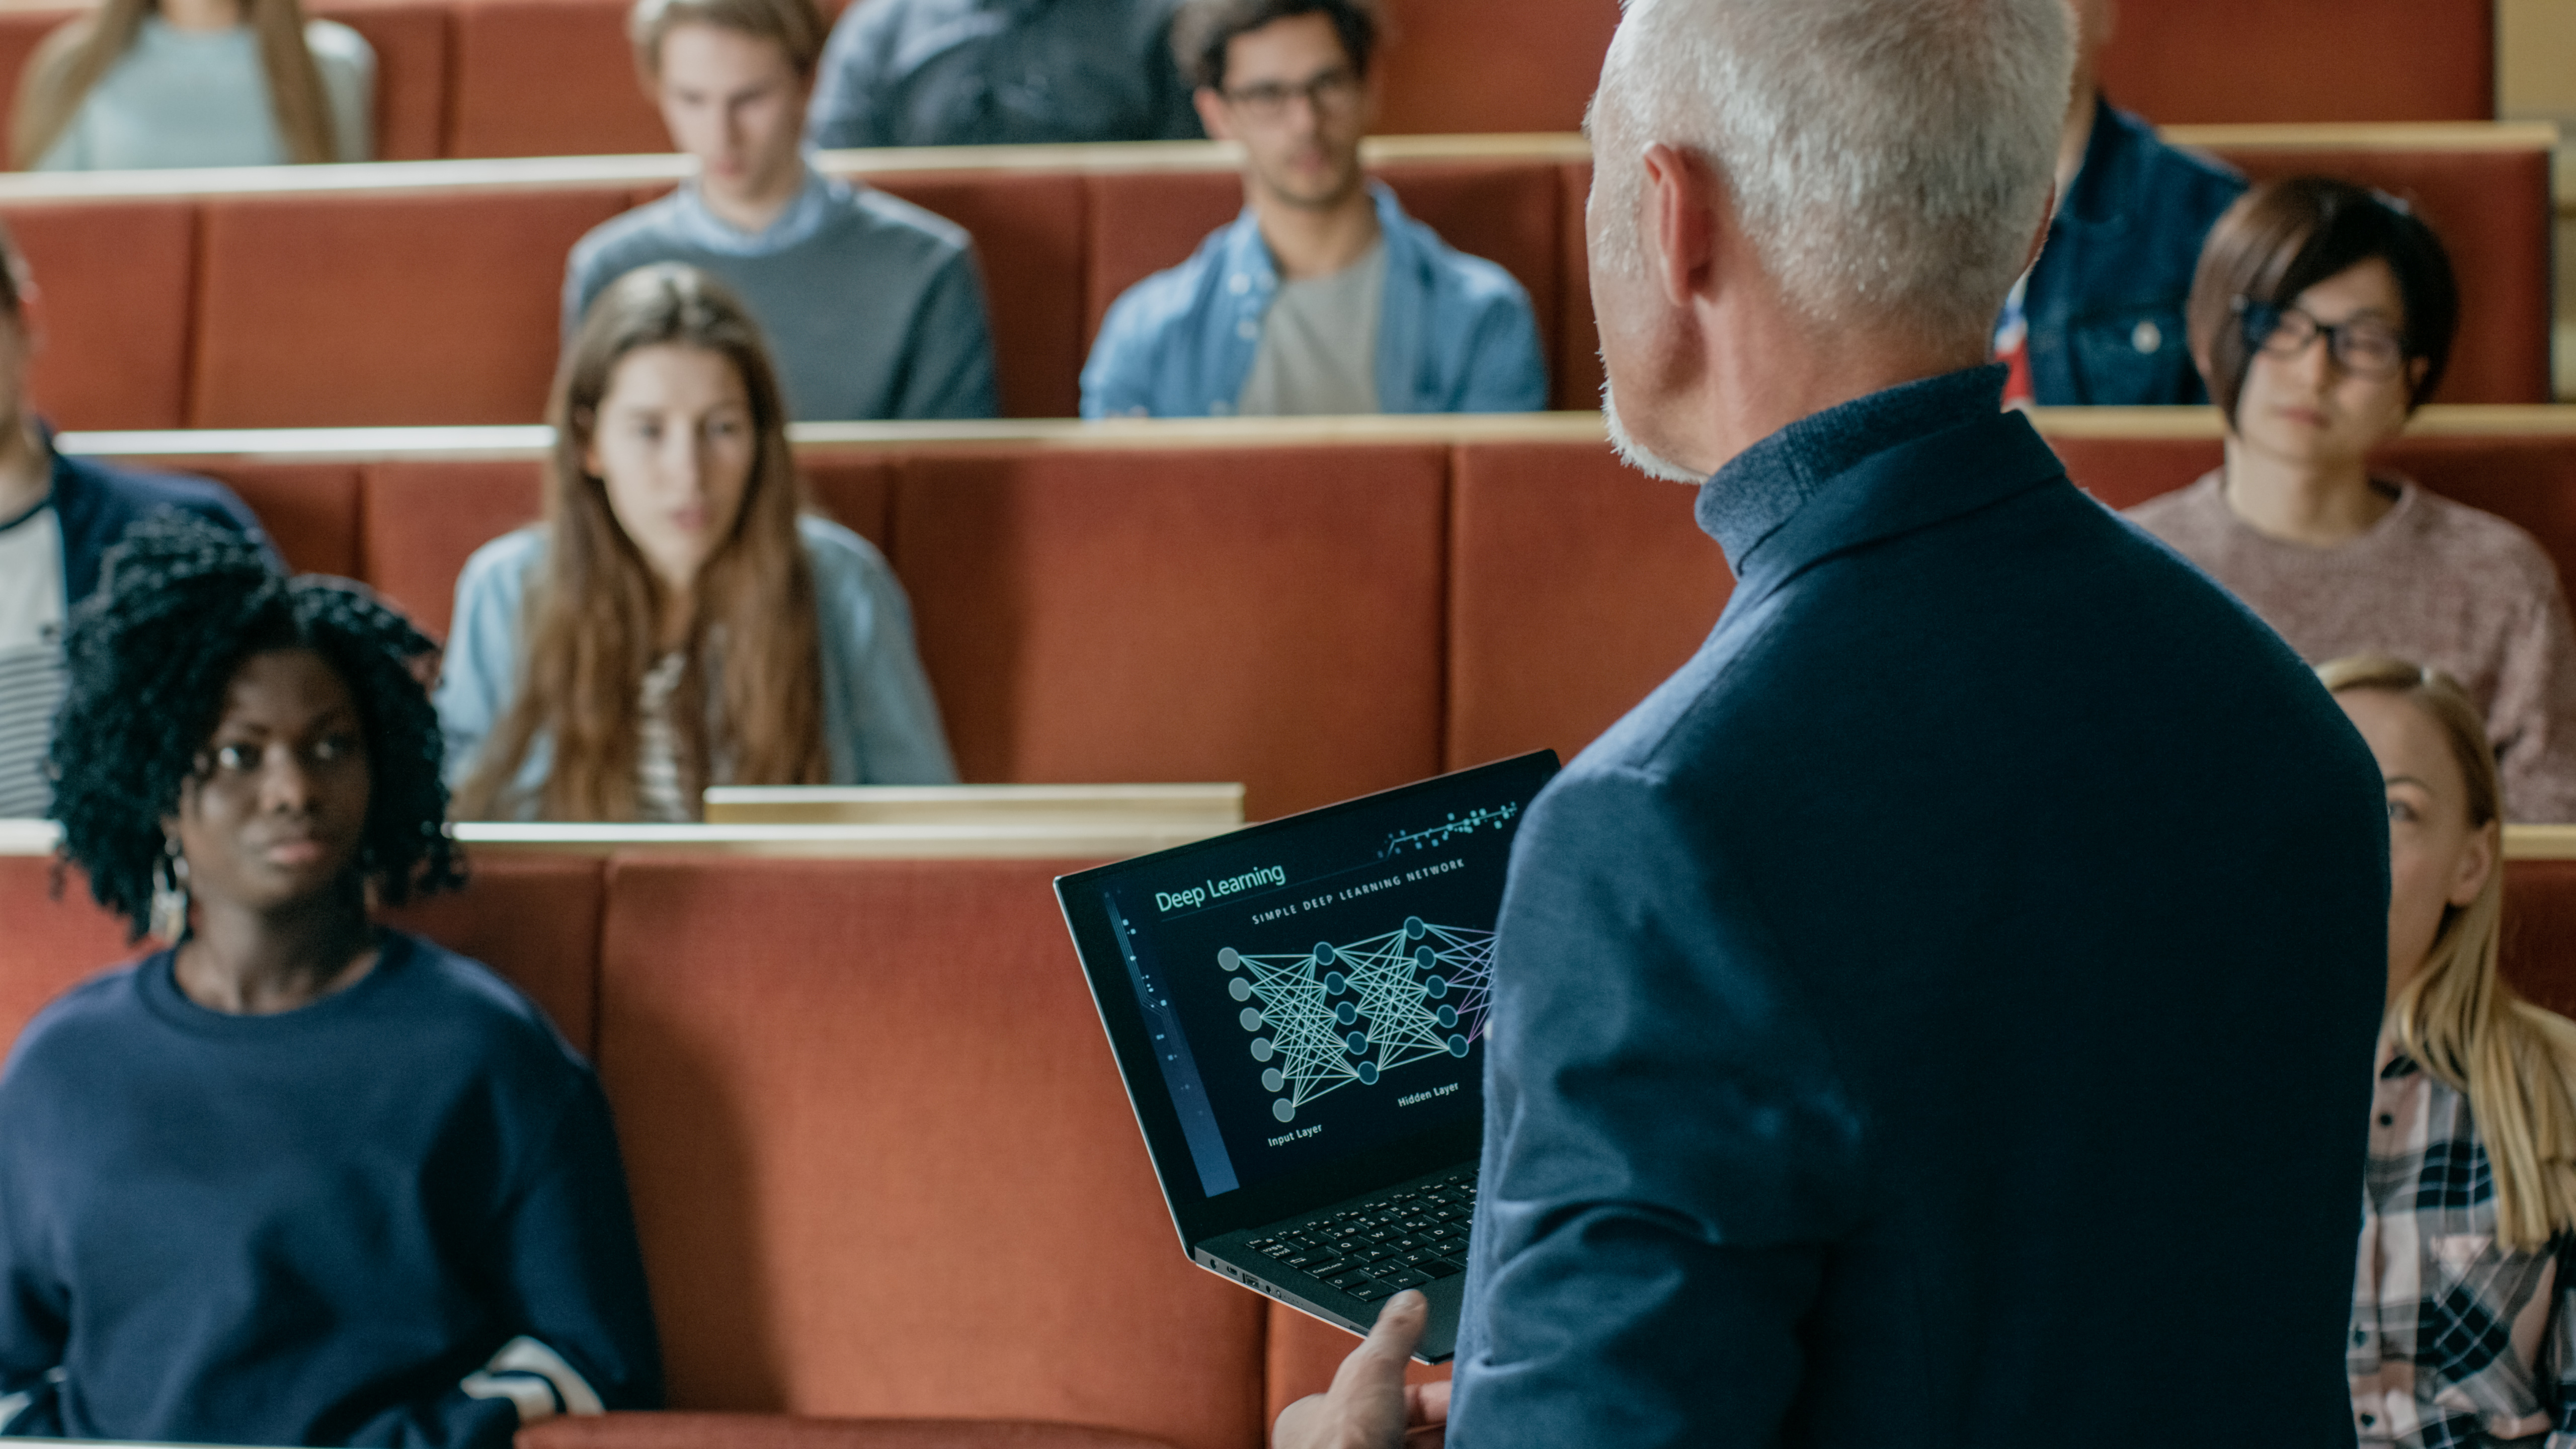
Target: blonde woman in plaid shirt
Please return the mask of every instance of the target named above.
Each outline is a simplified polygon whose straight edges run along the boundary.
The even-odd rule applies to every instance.
[[[2362,1445],[2440,1446],[2518,1443],[2576,1449],[2576,1330],[2566,1311],[2576,1272],[2576,1024],[2524,1001],[2497,975],[2502,887],[2499,773],[2479,714],[2457,684],[2439,672],[2384,657],[2352,657],[2321,666],[2320,674],[2372,749],[2385,778],[2391,838],[2390,999],[2378,1060],[2353,1317],[2347,1347],[2356,1428]]]

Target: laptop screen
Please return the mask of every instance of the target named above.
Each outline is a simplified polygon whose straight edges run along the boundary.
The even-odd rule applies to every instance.
[[[1511,842],[1527,805],[1557,766],[1544,752],[1431,780],[1062,879],[1058,888],[1169,1193],[1211,1200],[1297,1174],[1329,1181],[1333,1165],[1424,1136],[1471,1141],[1481,1114],[1482,1041],[1493,940]]]

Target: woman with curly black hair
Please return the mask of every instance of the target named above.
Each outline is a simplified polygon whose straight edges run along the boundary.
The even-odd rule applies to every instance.
[[[65,860],[84,871],[98,900],[170,945],[72,990],[29,1024],[0,1075],[0,1432],[191,1442],[507,1445],[520,1426],[556,1414],[657,1404],[658,1353],[616,1144],[596,1078],[527,1000],[481,965],[368,921],[369,893],[391,903],[462,879],[444,818],[440,732],[420,678],[431,643],[359,585],[281,575],[253,543],[200,521],[171,514],[139,526],[110,556],[102,589],[75,613],[67,649],[70,683],[52,754]]]

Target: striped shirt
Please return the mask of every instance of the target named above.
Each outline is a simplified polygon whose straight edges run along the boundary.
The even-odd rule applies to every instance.
[[[679,742],[670,717],[670,702],[684,671],[686,654],[677,650],[663,654],[645,675],[640,689],[640,721],[638,763],[638,819],[645,822],[686,823],[699,818],[682,786],[679,759]]]
[[[14,520],[0,521],[0,818],[44,816],[52,796],[45,770],[53,717],[67,687],[60,644],[66,609],[60,522],[49,500]]]
[[[2347,1363],[2359,1443],[2419,1449],[2525,1441],[2551,1449],[2576,1449],[2576,1345],[2566,1307],[2571,1275],[2564,1269],[2576,1236],[2563,1233],[2540,1252],[2511,1252],[2496,1245],[2493,1179],[2465,1094],[2434,1078],[2401,1052],[2392,1052],[2376,1083]]]

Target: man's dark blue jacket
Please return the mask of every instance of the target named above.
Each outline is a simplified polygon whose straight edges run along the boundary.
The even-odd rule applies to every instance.
[[[1737,589],[1703,650],[1542,793],[1518,835],[1499,931],[1483,1169],[1450,1442],[1464,1449],[1687,1446],[2350,1445],[2341,1342],[2353,1277],[2372,1057],[2383,991],[2388,836],[2377,768],[2338,708],[2287,647],[2192,567],[2078,492],[2023,418],[1999,413],[2000,367],[1915,382],[1806,419],[1749,450],[1704,486],[1699,514],[1737,569]]]
[[[2184,310],[2204,241],[2217,217],[2247,188],[2243,178],[2219,164],[2165,144],[2145,121],[2097,100],[2094,124],[2081,169],[2056,215],[2024,293],[2033,398],[2041,406],[2135,406],[2206,403],[2207,392],[2189,353]]]

